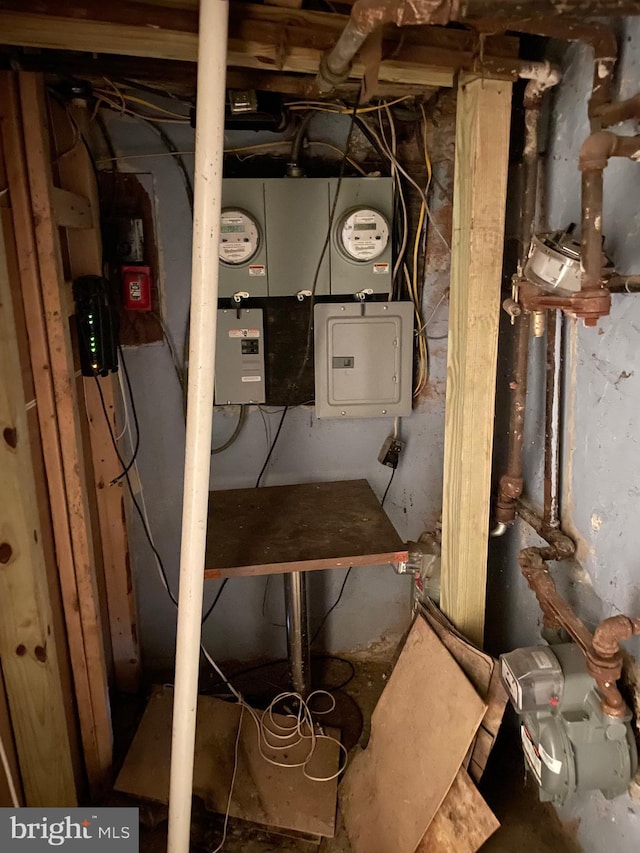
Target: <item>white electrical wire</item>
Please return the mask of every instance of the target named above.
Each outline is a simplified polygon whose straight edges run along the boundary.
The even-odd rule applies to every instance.
[[[15,783],[8,759],[3,738],[0,734],[0,758],[4,771],[9,790],[12,803],[14,808],[20,808],[20,804]]]
[[[309,704],[312,699],[323,695],[328,697],[331,704],[326,710],[314,712],[319,715],[329,713],[335,708],[335,699],[329,691],[320,690],[312,692],[305,700],[299,693],[289,692],[279,694],[261,715],[255,711],[233,685],[201,642],[201,650],[206,660],[226,685],[241,707],[241,714],[236,739],[234,767],[227,803],[222,841],[213,853],[219,853],[225,843],[230,808],[239,761],[239,745],[243,715],[246,710],[256,727],[258,749],[262,758],[273,766],[289,769],[301,768],[304,776],[312,781],[331,781],[339,777],[346,767],[348,752],[342,743],[336,738],[317,732]],[[314,757],[318,743],[322,740],[334,741],[344,758],[335,774],[323,777],[312,775],[307,769]],[[279,761],[265,754],[263,747],[277,751],[291,750],[305,741],[309,741],[309,748],[303,760],[294,763]],[[275,706],[288,700],[294,701],[298,708],[298,713],[284,715],[293,721],[291,726],[283,726],[274,719]],[[140,504],[150,538],[153,542],[143,489],[136,460],[134,466],[138,483]],[[127,400],[121,378],[120,384],[129,440],[133,444]],[[154,553],[155,560],[160,580],[167,593],[171,595],[158,556]]]

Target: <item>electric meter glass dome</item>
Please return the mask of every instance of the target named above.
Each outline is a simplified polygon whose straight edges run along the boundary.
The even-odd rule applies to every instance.
[[[230,265],[239,265],[250,261],[258,251],[260,240],[260,233],[256,220],[244,211],[235,209],[224,209],[221,215],[221,228],[219,248],[219,260]]]
[[[339,236],[340,246],[349,259],[359,262],[368,262],[376,259],[385,251],[389,240],[389,227],[386,219],[381,213],[375,210],[366,208],[360,208],[348,212],[342,220],[339,227]]]

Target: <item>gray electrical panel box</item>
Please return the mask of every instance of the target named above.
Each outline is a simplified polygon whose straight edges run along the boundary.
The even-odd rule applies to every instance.
[[[290,296],[304,290],[311,291],[326,238],[329,225],[329,189],[327,180],[295,178],[265,180],[267,252],[270,271],[269,296]],[[315,291],[316,295],[327,295],[330,291],[330,252],[325,250],[320,268]]]
[[[265,403],[265,375],[263,313],[261,309],[224,309],[218,311],[215,374],[215,405]]]
[[[320,418],[343,417],[355,418],[393,416],[408,416],[411,412],[412,400],[413,307],[411,302],[317,304],[314,309],[316,414]]]
[[[392,251],[393,182],[389,177],[348,177],[341,180],[330,235],[329,224],[331,211],[338,185],[338,178],[227,179],[223,180],[222,216],[220,246],[220,297],[228,298],[241,292],[251,297],[290,296],[313,289],[314,280],[328,235],[329,241],[320,265],[315,290],[316,295],[354,295],[362,290],[387,294],[391,287]]]

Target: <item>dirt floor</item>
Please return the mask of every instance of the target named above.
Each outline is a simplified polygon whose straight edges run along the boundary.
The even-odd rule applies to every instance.
[[[578,853],[581,849],[575,839],[575,827],[563,826],[551,806],[539,803],[537,790],[530,777],[525,779],[521,752],[514,724],[504,726],[487,768],[481,790],[502,825],[498,832],[481,848],[484,853]],[[350,748],[367,743],[371,714],[392,667],[387,659],[353,659],[353,676],[349,662],[324,658],[314,661],[314,685],[323,685],[334,689],[337,702],[336,711],[327,723],[338,725],[342,730],[344,743]],[[321,845],[266,832],[238,821],[230,820],[223,853],[267,853],[274,851],[297,853],[347,853],[352,849],[338,813],[336,837],[322,841]],[[286,685],[287,672],[285,663],[259,668],[237,679],[236,683],[251,703],[258,707]],[[222,839],[223,817],[209,813],[196,801],[194,807],[192,830],[192,853],[213,853]],[[166,808],[141,805],[141,853],[165,853],[167,840]],[[130,724],[120,727],[122,752],[136,727],[130,718]],[[205,692],[219,690],[219,684],[202,685]]]

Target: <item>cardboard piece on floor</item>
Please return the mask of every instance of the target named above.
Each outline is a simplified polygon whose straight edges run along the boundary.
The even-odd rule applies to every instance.
[[[460,769],[446,797],[417,849],[416,853],[476,853],[486,841],[501,825],[487,805],[464,769]]]
[[[338,781],[314,782],[307,779],[300,768],[278,768],[265,761],[259,753],[257,727],[246,710],[243,716],[238,754],[239,761],[230,810],[231,816],[262,825],[315,835],[332,837],[334,833]],[[115,786],[116,790],[141,798],[164,803],[168,803],[173,695],[172,688],[156,687],[152,695]],[[241,711],[240,706],[202,695],[198,700],[193,793],[204,800],[206,807],[220,813],[225,813],[234,764],[235,745]],[[338,746],[329,740],[319,740],[314,757],[307,769],[312,776],[329,776],[337,771],[340,759]],[[287,761],[293,764],[305,757],[309,749],[308,742],[287,750]],[[282,755],[263,746],[263,751],[271,758],[282,760]],[[292,722],[274,714],[276,720],[285,725]]]
[[[487,709],[476,739],[464,763],[474,781],[479,782],[482,776],[502,722],[508,698],[507,693],[502,683],[498,664],[493,657],[478,649],[456,630],[446,617],[428,598],[422,605],[422,614],[461,667],[487,705]]]
[[[409,633],[406,643],[372,716],[370,741],[366,749],[355,756],[347,770],[339,791],[341,810],[354,853],[414,853],[450,788],[485,712],[486,706],[453,658],[423,618],[417,618]]]

